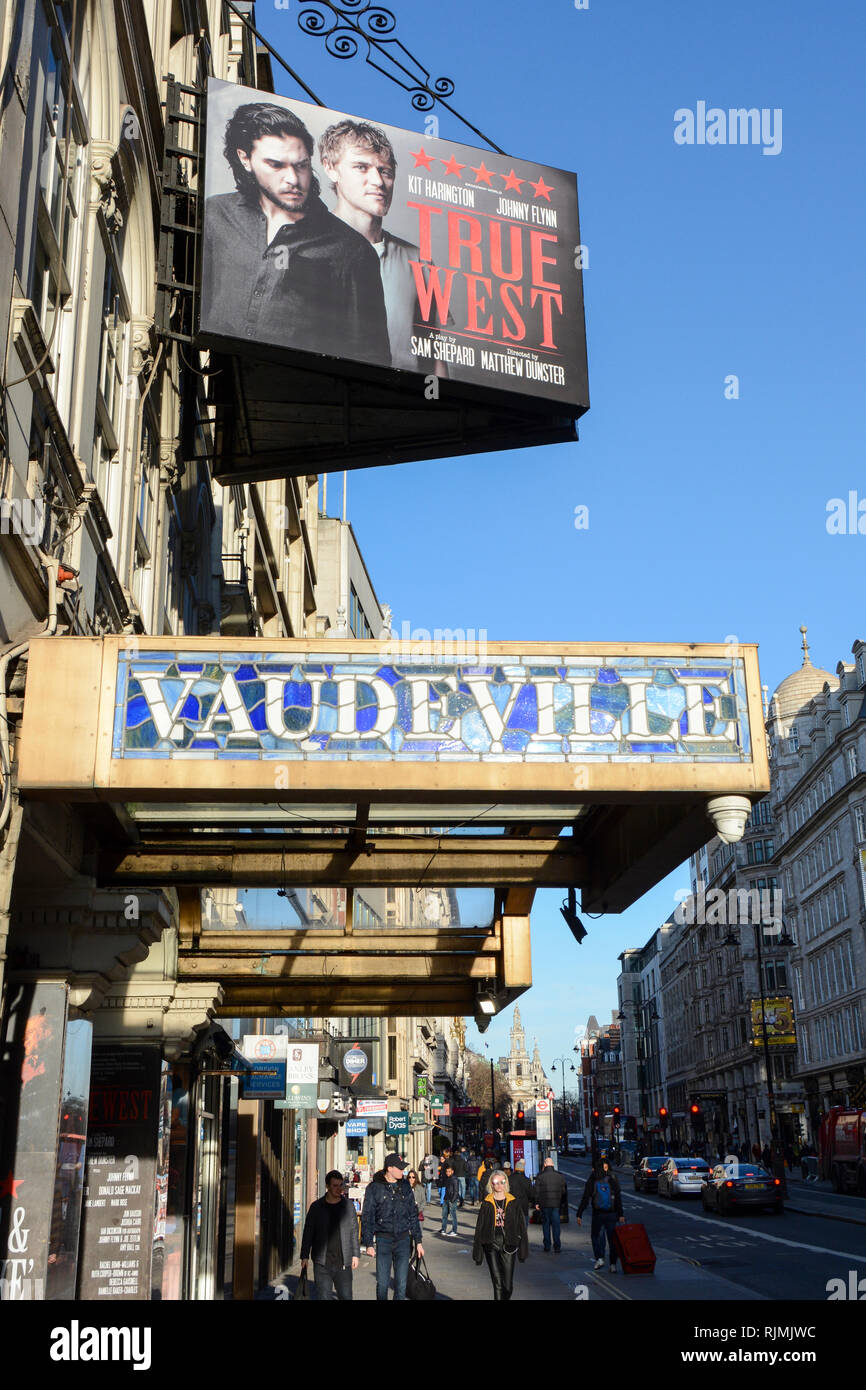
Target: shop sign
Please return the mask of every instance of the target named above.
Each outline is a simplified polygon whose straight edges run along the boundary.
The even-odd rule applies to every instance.
[[[443,1105],[443,1095],[438,1093],[432,1093],[429,1097],[429,1103],[432,1108],[441,1108]]]
[[[426,1115],[422,1112],[412,1112],[410,1115],[410,1129],[414,1130],[425,1129],[427,1125]]]
[[[408,1112],[391,1112],[387,1114],[386,1127],[386,1133],[390,1135],[400,1135],[409,1133],[410,1116]]]
[[[271,1062],[285,1059],[287,1054],[288,1038],[284,1035],[253,1034],[243,1036],[240,1048],[241,1053],[248,1061],[263,1062]]]
[[[794,1018],[793,1001],[791,996],[765,997],[763,1004],[763,1015],[768,1047],[777,1050],[795,1051],[797,1043]],[[762,1000],[752,998],[750,1005],[752,1024],[752,1043],[754,1047],[762,1048],[764,1040],[764,1029],[762,1025]]]
[[[345,1133],[346,1137],[367,1137],[369,1130],[368,1120],[365,1118],[348,1118],[345,1124]]]
[[[250,1071],[241,1075],[241,1094],[244,1099],[267,1099],[284,1100],[286,1093],[286,1062],[274,1062],[272,1063],[250,1063]]]
[[[416,1097],[420,1099],[428,1097],[428,1078],[425,1076],[416,1076]]]
[[[384,1117],[388,1114],[387,1100],[381,1099],[358,1098],[355,1102],[355,1114],[359,1117],[366,1117],[375,1118]]]
[[[455,1106],[453,1110],[454,1116],[479,1116],[481,1113],[481,1107],[477,1106]]]

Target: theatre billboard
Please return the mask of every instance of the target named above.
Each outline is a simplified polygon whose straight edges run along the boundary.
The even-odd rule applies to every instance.
[[[576,175],[547,165],[498,154],[214,79],[208,83],[199,344],[240,359],[233,396],[228,381],[216,385],[218,477],[271,476],[274,461],[257,455],[328,444],[329,408],[340,409],[340,468],[575,438],[574,421],[589,407]],[[460,422],[447,408],[458,403],[470,415]],[[363,398],[353,398],[352,385],[364,382]],[[370,384],[384,393],[371,400]]]

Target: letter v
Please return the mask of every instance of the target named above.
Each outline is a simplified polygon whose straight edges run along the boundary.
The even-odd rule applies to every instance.
[[[138,680],[153,718],[158,735],[162,739],[179,740],[183,735],[183,727],[174,725],[198,677],[197,673],[186,678],[183,690],[172,711],[168,710],[163,693],[159,675],[146,675],[131,671],[131,675]]]

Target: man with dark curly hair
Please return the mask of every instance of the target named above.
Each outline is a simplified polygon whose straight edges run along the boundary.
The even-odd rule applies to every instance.
[[[364,237],[328,211],[319,196],[319,186],[312,169],[313,137],[291,109],[264,102],[239,105],[225,129],[224,154],[234,176],[237,191],[206,198],[205,211],[201,330],[242,340],[390,366],[387,324],[377,256]]]

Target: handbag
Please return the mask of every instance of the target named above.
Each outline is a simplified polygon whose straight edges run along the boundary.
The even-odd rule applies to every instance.
[[[407,1299],[415,1301],[428,1301],[436,1298],[436,1287],[429,1275],[424,1258],[416,1254],[410,1262],[407,1274],[406,1289]]]
[[[309,1288],[306,1268],[303,1269],[298,1279],[297,1284],[292,1296],[293,1301],[298,1300],[311,1300],[311,1294]]]

